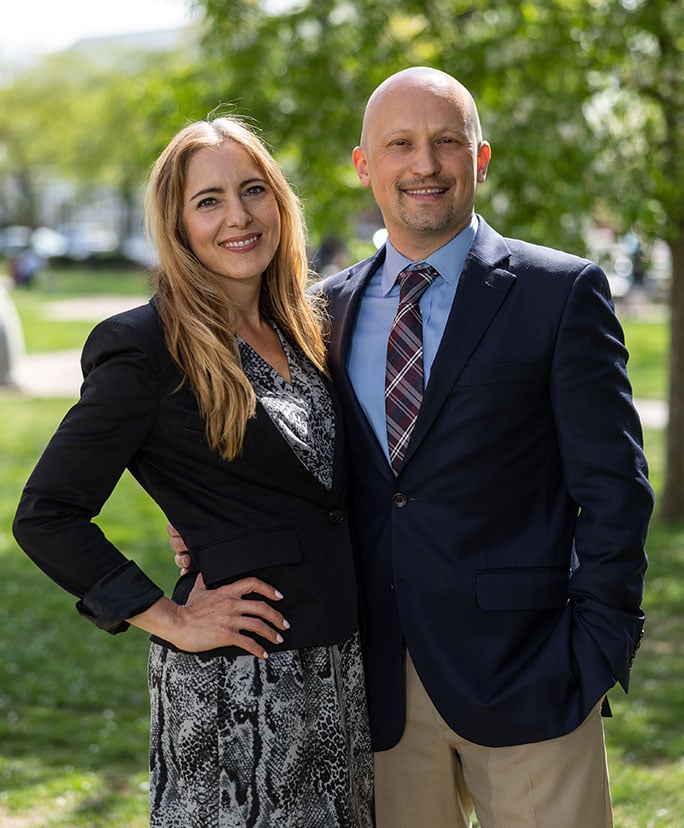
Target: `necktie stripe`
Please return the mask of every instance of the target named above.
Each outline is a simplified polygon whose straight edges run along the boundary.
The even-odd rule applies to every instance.
[[[388,339],[385,395],[388,442],[390,458],[393,470],[397,474],[401,466],[422,401],[424,380],[423,363],[422,315],[418,303],[423,293],[438,274],[431,266],[424,264],[401,272],[398,277],[400,284],[400,302]]]

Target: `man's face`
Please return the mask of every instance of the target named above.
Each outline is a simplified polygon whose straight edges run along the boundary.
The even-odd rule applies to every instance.
[[[367,109],[362,146],[354,150],[354,163],[363,186],[370,186],[383,216],[390,240],[401,253],[414,260],[425,257],[445,244],[469,223],[474,209],[476,182],[484,180],[490,156],[489,144],[478,141],[472,107],[458,89],[445,85],[406,81],[384,90]]]

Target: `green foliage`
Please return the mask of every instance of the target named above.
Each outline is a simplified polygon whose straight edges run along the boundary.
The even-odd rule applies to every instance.
[[[71,51],[48,56],[36,66],[17,76],[11,85],[0,89],[0,108],[13,115],[0,123],[0,167],[20,191],[21,203],[4,219],[34,225],[38,223],[36,195],[39,180],[57,175],[60,179],[75,182],[85,193],[105,184],[115,188],[129,207],[129,215],[138,207],[140,193],[150,166],[166,142],[186,121],[205,116],[210,105],[202,97],[208,66],[194,62],[194,56],[183,51],[151,54],[123,50],[103,58]]]
[[[582,252],[587,217],[610,219],[619,230],[634,228],[645,234],[675,235],[684,183],[681,146],[684,92],[672,79],[682,77],[683,6],[675,0],[630,3],[611,0],[532,0],[496,3],[446,0],[356,0],[296,3],[275,14],[266,0],[200,0],[194,4],[205,11],[205,46],[221,67],[222,97],[256,119],[296,180],[308,207],[311,226],[317,238],[349,226],[349,216],[373,207],[368,192],[360,195],[350,163],[350,151],[358,140],[363,105],[370,91],[390,73],[411,64],[428,64],[454,74],[472,90],[479,104],[486,134],[494,147],[490,183],[481,188],[480,207],[502,232]]]
[[[110,182],[133,202],[149,167],[167,139],[187,121],[224,107],[255,120],[304,199],[314,244],[327,235],[353,236],[353,217],[365,213],[378,220],[370,194],[359,189],[349,157],[360,133],[362,108],[370,91],[390,73],[411,64],[429,64],[454,74],[474,92],[493,153],[489,182],[481,189],[479,207],[502,232],[582,252],[587,219],[608,219],[618,230],[677,239],[683,220],[684,159],[683,6],[678,0],[508,0],[495,4],[479,0],[306,0],[291,4],[274,4],[269,0],[197,0],[192,4],[203,13],[201,52],[188,42],[167,55],[123,52],[104,60],[72,53],[50,56],[0,91],[0,105],[9,116],[0,125],[0,142],[5,148],[5,165],[30,203],[38,166],[54,168],[87,186]]]

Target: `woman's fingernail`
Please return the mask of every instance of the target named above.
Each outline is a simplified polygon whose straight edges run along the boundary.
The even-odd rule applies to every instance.
[[[275,590],[275,594],[278,599],[282,599],[284,597],[282,593],[281,593],[277,590]]]

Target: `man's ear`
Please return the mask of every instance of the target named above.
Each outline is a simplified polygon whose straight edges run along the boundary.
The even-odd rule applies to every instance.
[[[488,142],[484,141],[479,145],[477,160],[477,179],[479,184],[485,181],[486,176],[490,160],[491,160],[491,148]]]
[[[353,151],[353,162],[360,182],[363,187],[370,187],[370,179],[366,157],[361,147],[357,146]]]

